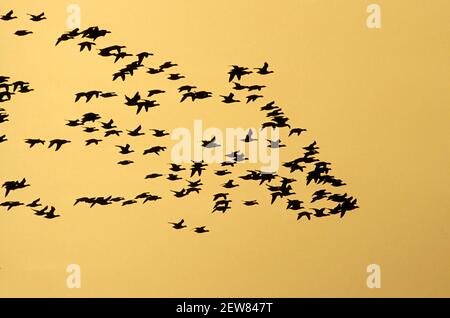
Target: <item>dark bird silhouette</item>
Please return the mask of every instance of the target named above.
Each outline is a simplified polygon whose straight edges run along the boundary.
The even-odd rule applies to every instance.
[[[166,130],[151,129],[149,130],[153,131],[153,136],[156,137],[163,137],[171,134],[168,133],[164,131]]]
[[[134,152],[134,150],[131,150],[130,147],[131,147],[130,144],[126,144],[125,146],[116,145],[116,147],[120,148],[120,154],[128,154]]]
[[[311,203],[315,203],[314,202],[325,198],[331,193],[326,191],[325,189],[320,189],[322,190],[317,190],[317,191],[313,193]]]
[[[230,81],[231,83],[236,76],[238,80],[241,80],[241,77],[252,73],[252,71],[249,71],[247,67],[241,67],[236,65],[232,65],[232,69],[228,72],[229,76],[229,83]]]
[[[254,141],[257,141],[257,139],[254,139],[252,138],[253,134],[253,130],[251,129],[250,128],[245,138],[240,140],[247,143]]]
[[[135,200],[127,200],[123,202],[122,201],[122,206],[130,205],[135,204],[138,202]]]
[[[145,133],[140,132],[142,128],[140,124],[136,129],[132,130],[126,130],[128,131],[128,135],[131,136],[135,137],[145,135]]]
[[[229,193],[216,193],[218,194],[214,194],[213,199],[215,201],[219,200],[220,199],[227,200],[227,195],[228,197]]]
[[[186,170],[186,168],[182,168],[181,165],[176,164],[172,163],[170,164],[171,166],[170,170],[174,172],[179,172],[185,170]]]
[[[82,42],[78,44],[80,47],[80,52],[81,52],[86,48],[89,52],[90,50],[91,52],[92,46],[97,45],[93,42],[85,41],[83,42]]]
[[[192,90],[198,88],[195,86],[185,85],[180,87],[179,86],[178,91],[179,93],[186,92],[191,92]]]
[[[34,32],[27,30],[19,30],[14,33],[14,34],[18,36],[25,36],[29,34],[31,34]]]
[[[89,139],[84,142],[86,142],[86,146],[88,146],[92,144],[98,145],[102,140],[100,139]]]
[[[180,219],[182,220],[177,223],[169,222],[169,224],[172,224],[173,228],[176,229],[182,229],[186,227],[187,226],[182,223],[184,223],[184,219]]]
[[[205,226],[200,226],[202,227],[198,227],[194,228],[194,231],[197,233],[204,233],[209,232],[209,230],[205,228],[207,227]]]
[[[260,204],[255,200],[249,200],[251,201],[246,201],[242,202],[244,203],[244,205],[248,206],[252,206]]]
[[[66,125],[70,127],[74,127],[79,126],[84,124],[77,119],[75,120],[65,120],[67,121]]]
[[[237,184],[232,183],[234,182],[231,178],[230,180],[226,182],[226,183],[222,185],[225,188],[232,188],[240,186]]]
[[[49,212],[46,212],[44,217],[48,219],[53,219],[61,216],[59,215],[55,215],[55,211],[56,209],[52,206]]]
[[[6,192],[5,193],[5,197],[7,197],[10,191],[22,189],[30,186],[31,185],[27,184],[27,180],[24,178],[20,181],[7,181],[4,183],[3,183],[2,187],[5,188]]]
[[[1,137],[0,135],[0,143],[6,142],[8,139],[7,140],[6,135],[2,135]]]
[[[177,66],[179,65],[172,63],[174,62],[169,61],[167,62],[166,62],[159,66],[161,67],[158,67],[162,70]]]
[[[105,35],[111,33],[110,31],[106,30],[99,29],[99,27],[97,26],[92,26],[94,27],[90,27],[85,30],[81,32],[83,38],[87,37],[95,41],[97,38],[107,36]]]
[[[186,77],[185,76],[181,75],[178,73],[171,73],[173,74],[169,74],[168,79],[171,80],[178,80]]]
[[[288,204],[286,209],[297,210],[303,209],[304,207],[302,206],[303,202],[304,201],[296,200],[288,200]]]
[[[143,60],[148,57],[153,56],[153,53],[145,52],[141,52],[135,55],[138,57],[138,64],[142,64]]]
[[[6,21],[13,20],[11,19],[15,19],[18,17],[13,15],[13,10],[10,10],[9,12],[4,15],[1,16],[0,19]]]
[[[173,192],[175,197],[180,198],[187,196],[188,194],[187,190],[183,188],[182,190],[178,191],[171,190],[171,192]]]
[[[164,70],[162,69],[148,68],[147,73],[152,74],[156,74],[164,72]]]
[[[231,174],[231,172],[227,170],[218,170],[214,172],[216,173],[215,174],[219,176],[223,176],[229,174]]]
[[[98,130],[100,130],[95,127],[85,127],[83,130],[84,132],[91,133],[98,131]]]
[[[48,206],[46,206],[40,210],[32,209],[35,213],[34,214],[38,216],[43,216],[45,215],[48,208]]]
[[[0,206],[2,206],[7,207],[7,211],[11,210],[12,208],[24,205],[25,204],[17,201],[7,201],[0,204]]]
[[[115,97],[118,95],[114,92],[105,92],[107,93],[103,93],[99,95],[103,98],[108,98]]]
[[[150,154],[150,153],[154,153],[158,155],[159,155],[159,152],[164,151],[168,148],[167,147],[159,146],[156,146],[152,147],[148,149],[144,150],[144,151],[143,155]]]
[[[146,175],[145,179],[152,179],[157,178],[163,176],[162,174],[154,173]]]
[[[299,212],[297,218],[297,220],[299,220],[303,217],[305,217],[309,220],[311,220],[311,216],[312,214],[311,212],[303,211],[304,212]]]
[[[191,168],[191,173],[190,177],[193,177],[195,174],[196,172],[200,177],[203,170],[204,171],[207,164],[205,164],[203,160],[200,162],[193,162],[193,164]]]
[[[156,89],[152,89],[154,90],[149,90],[148,92],[148,96],[146,97],[150,97],[158,94],[162,94],[166,92],[164,90]]]
[[[139,92],[135,92],[137,93],[131,98],[125,95],[126,100],[125,105],[130,106],[137,106],[138,101],[141,99]]]
[[[253,102],[257,100],[258,98],[262,98],[264,96],[260,95],[252,94],[254,95],[250,95],[245,98],[247,98],[247,102],[245,103]]]
[[[124,161],[119,161],[118,164],[121,165],[128,165],[134,163],[133,161],[129,160],[122,160]]]
[[[28,15],[30,16],[30,20],[36,22],[38,22],[46,19],[45,14],[44,12],[41,13],[37,15],[29,14]]]
[[[49,140],[49,144],[48,148],[50,148],[54,145],[56,145],[55,151],[58,151],[63,145],[71,142],[72,141],[61,139],[54,139],[50,141]]]
[[[104,57],[115,56],[113,55],[122,52],[122,49],[126,48],[126,46],[117,45],[113,45],[113,46],[106,47],[104,48],[98,49],[99,53],[97,54]]]
[[[231,93],[227,96],[221,95],[222,99],[223,98],[222,102],[225,103],[229,104],[232,103],[240,102],[239,100],[235,99],[234,100],[234,95],[235,94]]]
[[[319,208],[321,209],[315,208],[312,209],[315,211],[314,216],[317,217],[322,217],[329,216],[329,214],[324,213],[325,209],[326,208]]]
[[[143,202],[144,205],[147,202],[152,201],[156,201],[162,199],[161,197],[156,195],[150,195],[152,194],[148,195],[147,198],[146,196]]]
[[[120,52],[118,53],[114,53],[111,55],[115,56],[114,64],[115,63],[116,63],[121,59],[125,59],[123,58],[131,56],[133,55],[125,52]]]
[[[108,130],[116,128],[118,127],[115,125],[114,126],[114,121],[115,120],[111,119],[107,122],[101,122],[102,128]]]
[[[111,129],[113,130],[109,130],[105,131],[104,137],[107,137],[113,135],[120,136],[120,134],[124,131],[119,130]]]
[[[257,73],[261,75],[265,75],[273,73],[273,71],[269,71],[268,69],[269,65],[266,61],[263,66],[264,67],[258,68],[254,68],[258,70]]]
[[[143,108],[147,113],[150,108],[151,108],[159,106],[160,104],[157,103],[156,100],[140,100],[137,104],[137,110],[136,114],[139,114]]]
[[[241,90],[248,89],[248,86],[243,85],[237,82],[233,82],[234,85],[236,85],[232,88],[235,90]]]
[[[289,135],[290,136],[294,134],[296,134],[298,136],[303,132],[307,131],[306,129],[300,128],[294,128],[290,130]]]
[[[37,207],[41,206],[40,202],[40,198],[37,199],[26,205],[28,207]]]
[[[182,178],[174,174],[168,174],[167,180],[174,181],[181,180]]]
[[[86,92],[82,92],[75,94],[76,98],[75,97],[75,102],[77,102],[83,97],[87,98],[86,99],[86,103],[87,103],[94,97],[99,98],[99,97],[102,92],[100,91],[93,90],[93,91]]]
[[[211,148],[220,147],[220,144],[216,143],[216,137],[214,136],[209,140],[202,140],[202,147],[207,148]]]
[[[267,86],[263,85],[250,85],[252,86],[248,86],[246,87],[248,91],[253,91],[255,90],[260,91]]]

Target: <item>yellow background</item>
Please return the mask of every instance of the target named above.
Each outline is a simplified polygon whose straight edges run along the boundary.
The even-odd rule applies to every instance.
[[[382,29],[375,30],[366,28],[366,6],[373,1],[259,1],[181,1],[77,1],[81,8],[82,29],[95,24],[113,33],[97,41],[99,47],[123,43],[132,54],[147,50],[156,54],[144,63],[156,66],[168,60],[176,62],[189,83],[223,96],[232,90],[226,74],[232,63],[256,68],[267,60],[276,74],[242,81],[267,85],[264,102],[275,100],[291,119],[291,124],[309,129],[305,137],[282,138],[289,146],[282,154],[282,160],[293,159],[308,142],[316,139],[320,147],[320,159],[332,162],[333,173],[349,185],[343,190],[357,197],[361,208],[340,219],[336,217],[297,222],[293,213],[286,212],[284,203],[268,204],[268,191],[246,182],[233,191],[233,208],[228,214],[212,214],[212,195],[226,179],[215,178],[210,168],[203,178],[204,193],[177,200],[168,191],[184,186],[164,180],[144,180],[145,174],[167,170],[168,151],[159,158],[140,156],[143,149],[160,141],[149,135],[130,140],[139,153],[131,155],[137,164],[123,168],[115,163],[122,159],[114,145],[127,139],[108,139],[98,147],[84,148],[83,140],[94,136],[66,126],[64,119],[74,119],[89,111],[99,112],[106,120],[113,117],[121,129],[133,129],[139,123],[148,128],[192,127],[194,119],[203,119],[205,127],[258,127],[265,115],[257,110],[262,102],[229,106],[215,99],[205,102],[180,104],[174,90],[182,83],[163,80],[164,76],[151,76],[140,70],[131,80],[111,82],[111,74],[125,64],[85,52],[78,52],[77,40],[53,46],[58,36],[66,30],[67,1],[1,1],[0,12],[14,10],[19,19],[0,23],[0,74],[31,82],[34,93],[13,96],[12,102],[0,104],[8,110],[10,122],[0,126],[9,141],[0,145],[0,173],[2,182],[26,177],[32,186],[11,194],[8,198],[29,201],[38,197],[57,208],[63,217],[51,221],[34,216],[29,209],[0,210],[0,296],[88,297],[97,296],[156,297],[419,297],[450,297],[449,217],[449,132],[450,2],[417,0],[378,1],[382,10]],[[146,190],[165,198],[149,205],[95,207],[71,206],[78,196],[120,195],[130,198]],[[158,98],[162,106],[137,116],[123,105],[123,95],[158,87],[172,92]],[[38,146],[29,150],[23,139],[31,137],[69,139],[73,141],[57,153]],[[119,92],[118,98],[74,104],[74,93],[94,89]],[[82,289],[66,288],[66,266],[73,263],[81,265]],[[189,226],[206,225],[212,231],[202,236],[189,230],[173,231],[167,223],[184,217]],[[382,289],[368,289],[366,267],[373,263],[381,265]],[[30,22],[25,14],[45,12],[49,20],[37,23]],[[258,199],[262,205],[249,208],[240,205],[243,199]],[[31,29],[35,34],[20,38],[12,34],[19,29]]]

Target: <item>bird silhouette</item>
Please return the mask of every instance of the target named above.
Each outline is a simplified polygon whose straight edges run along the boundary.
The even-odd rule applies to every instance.
[[[182,179],[182,178],[174,174],[168,174],[168,175],[167,179],[171,181],[183,180]]]
[[[150,129],[150,131],[153,131],[153,136],[156,137],[163,137],[171,134],[168,133],[164,131],[166,130]]]
[[[253,134],[253,130],[251,129],[250,128],[245,138],[240,140],[247,143],[254,141],[257,141],[257,139],[254,139],[252,138]]]
[[[252,86],[248,86],[246,87],[248,91],[253,91],[255,90],[260,91],[267,86],[263,85],[250,85]]]
[[[239,80],[241,80],[241,77],[252,73],[252,71],[249,71],[247,67],[241,67],[236,65],[232,65],[232,69],[228,72],[229,76],[229,82],[232,82],[235,77]]]
[[[41,13],[37,15],[29,14],[28,15],[30,16],[30,20],[36,22],[37,22],[47,19],[44,12]]]
[[[38,207],[42,205],[38,202],[40,202],[40,198],[37,199],[26,205],[28,207]]]
[[[168,148],[167,147],[159,146],[156,146],[149,148],[145,150],[144,151],[143,155],[154,153],[158,155],[162,151],[164,151]]]
[[[222,95],[220,96],[223,98],[222,102],[225,103],[229,104],[232,103],[240,102],[239,100],[235,99],[234,98],[235,95],[232,93],[230,93],[230,94],[226,96]]]
[[[104,92],[106,93],[102,93],[99,95],[103,98],[108,98],[115,97],[118,95],[114,92]]]
[[[18,201],[5,201],[7,202],[2,202],[0,205],[1,206],[7,207],[7,211],[10,211],[12,208],[17,207],[24,205],[25,204]]]
[[[170,170],[174,172],[179,172],[187,169],[185,168],[184,168],[180,165],[172,163],[170,164],[171,166]]]
[[[248,86],[243,85],[237,82],[233,82],[234,85],[236,85],[232,88],[235,90],[241,90],[248,89]]]
[[[85,48],[89,51],[91,51],[92,47],[93,46],[97,45],[93,42],[87,41],[83,41],[85,42],[82,42],[78,44],[80,47],[80,52],[82,52]]]
[[[217,170],[216,169],[215,174],[219,176],[223,176],[229,174],[231,174],[231,172],[225,169],[226,170]]]
[[[13,10],[10,10],[9,12],[1,16],[0,19],[5,21],[9,21],[13,19],[15,19],[18,17],[13,15]]]
[[[148,68],[147,73],[152,74],[156,74],[164,72],[164,70],[159,68],[158,69],[154,68]]]
[[[258,98],[262,98],[264,96],[260,95],[253,94],[246,97],[247,98],[247,102],[245,103],[253,102],[257,100]]]
[[[190,177],[193,177],[197,172],[198,176],[201,176],[202,171],[204,171],[207,164],[205,164],[203,160],[200,162],[193,162],[193,165],[191,167],[191,173]]]
[[[155,95],[165,93],[165,91],[164,90],[156,89],[152,89],[154,90],[149,90],[148,93],[147,97],[151,97]]]
[[[202,147],[207,148],[213,148],[220,147],[220,144],[216,143],[216,137],[214,136],[209,140],[202,140]]]
[[[312,214],[311,212],[303,211],[304,212],[299,212],[297,218],[297,220],[299,220],[303,217],[305,217],[309,220],[311,220],[311,216]]]
[[[232,188],[240,186],[237,184],[232,183],[234,182],[231,178],[230,180],[226,182],[226,183],[222,185],[225,188]]]
[[[25,36],[33,33],[32,31],[26,30],[19,30],[14,33],[14,34],[18,36]]]
[[[55,145],[56,145],[55,151],[58,151],[63,145],[71,142],[72,141],[61,139],[54,139],[50,141],[49,140],[49,144],[48,148],[50,148]]]
[[[191,92],[192,90],[198,88],[195,86],[185,85],[180,87],[179,86],[178,91],[179,93],[186,92]]]
[[[43,216],[45,215],[47,210],[48,210],[48,206],[46,206],[40,210],[32,209],[35,213],[34,214],[38,216]]]
[[[131,161],[132,160],[122,160],[124,161],[119,161],[118,164],[121,165],[129,165],[135,162]]]
[[[273,71],[269,71],[268,69],[269,65],[266,61],[263,66],[264,67],[258,68],[254,68],[258,70],[257,73],[261,75],[265,75],[273,73]]]
[[[246,201],[242,202],[244,203],[244,205],[248,206],[252,206],[260,204],[255,200],[249,200],[251,201]]]
[[[130,205],[135,204],[138,202],[135,200],[127,200],[122,202],[122,206]]]
[[[105,131],[104,137],[108,137],[112,135],[119,136],[120,136],[120,134],[124,131],[112,129],[110,130]]]
[[[107,122],[101,122],[101,125],[103,129],[110,130],[116,128],[118,127],[115,124],[114,126],[114,121],[115,120],[111,119]]]
[[[8,139],[7,140],[6,135],[2,135],[1,137],[0,135],[0,143],[6,142]]]
[[[53,219],[61,216],[59,215],[55,215],[55,211],[56,209],[52,206],[49,212],[46,212],[44,217],[48,219]]]
[[[195,227],[194,230],[197,233],[204,233],[209,232],[208,228],[207,230],[206,227],[207,226],[203,226],[199,227]]]
[[[173,225],[171,226],[175,229],[179,229],[177,230],[181,229],[186,228],[186,225],[184,225],[184,219],[181,219],[178,223],[170,222],[168,223],[171,224]]]
[[[75,119],[77,120],[65,120],[67,121],[66,125],[70,127],[74,127],[78,126],[83,125],[82,121],[81,123],[79,119]]]
[[[136,129],[132,130],[126,130],[128,131],[128,135],[131,136],[135,137],[145,135],[145,133],[141,132],[142,127],[140,124]]]
[[[162,174],[157,173],[154,173],[146,175],[145,179],[152,179],[157,178],[163,176]]]
[[[86,142],[86,146],[88,146],[92,144],[98,145],[100,141],[101,142],[102,140],[100,139],[89,139],[84,142]]]
[[[173,67],[178,66],[178,65],[170,61],[166,62],[161,65],[160,65],[159,69],[163,70],[164,69],[172,68]]]
[[[153,53],[147,52],[141,52],[135,55],[138,57],[138,64],[142,64],[142,63],[144,59],[154,55]]]
[[[171,80],[178,80],[186,77],[185,76],[181,75],[178,73],[171,73],[173,74],[169,74],[168,79]]]
[[[298,136],[303,132],[307,131],[306,129],[300,128],[294,128],[290,130],[289,135],[290,136],[294,134],[296,134]]]
[[[131,148],[130,144],[126,144],[125,146],[116,145],[116,147],[120,148],[120,154],[129,154],[135,151],[130,149],[130,146]]]
[[[95,127],[84,127],[83,131],[88,133],[92,133],[97,131],[100,130]]]

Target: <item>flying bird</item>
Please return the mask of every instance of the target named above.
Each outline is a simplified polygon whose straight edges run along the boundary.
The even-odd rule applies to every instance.
[[[258,68],[254,68],[258,70],[257,73],[261,75],[265,75],[273,73],[273,71],[269,71],[268,69],[269,65],[266,61],[263,66],[263,67]]]
[[[29,14],[28,15],[30,16],[30,20],[36,22],[38,22],[46,19],[45,14],[44,12],[41,13],[37,15]]]
[[[168,223],[173,225],[171,226],[175,229],[182,229],[186,227],[186,225],[184,225],[184,219],[180,219],[182,220],[176,223],[170,222]]]
[[[6,21],[13,20],[11,19],[15,19],[18,17],[13,15],[13,10],[10,10],[9,12],[4,15],[1,16],[0,19]]]
[[[50,148],[55,145],[56,145],[55,151],[58,151],[63,145],[71,142],[72,141],[61,139],[54,139],[50,141],[49,140],[49,144],[48,148]]]

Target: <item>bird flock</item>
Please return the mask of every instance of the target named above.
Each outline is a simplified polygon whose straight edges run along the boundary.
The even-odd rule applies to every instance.
[[[251,79],[257,76],[263,78],[274,73],[267,62],[252,68],[232,64],[226,77],[230,86],[227,94],[215,94],[188,82],[186,76],[177,71],[178,64],[172,61],[161,63],[150,63],[154,54],[146,51],[135,53],[127,52],[127,45],[102,45],[100,40],[112,32],[94,25],[82,30],[77,28],[61,34],[56,40],[54,50],[62,45],[74,42],[80,53],[97,54],[100,58],[109,59],[113,65],[125,64],[112,73],[112,82],[121,79],[123,83],[140,71],[151,77],[163,76],[165,80],[180,83],[175,91],[150,86],[146,92],[138,91],[131,96],[117,92],[95,89],[74,93],[74,103],[87,103],[108,99],[122,99],[124,109],[132,109],[139,118],[153,108],[162,107],[157,97],[166,94],[177,94],[180,103],[189,102],[193,103],[207,99],[216,99],[232,109],[241,103],[257,105],[266,118],[261,124],[261,129],[280,129],[286,138],[284,144],[281,139],[267,141],[267,147],[275,149],[287,148],[289,143],[301,150],[295,158],[283,163],[278,172],[267,172],[259,170],[249,170],[243,175],[238,175],[234,167],[247,161],[246,154],[238,149],[226,155],[226,159],[216,167],[203,161],[193,161],[189,164],[177,164],[169,161],[167,170],[143,175],[146,180],[164,178],[174,185],[170,191],[175,198],[180,199],[193,195],[198,195],[203,191],[202,173],[207,170],[214,170],[214,174],[220,181],[220,189],[211,197],[212,213],[219,212],[226,214],[234,206],[232,198],[244,181],[267,189],[267,202],[273,204],[283,201],[287,211],[295,211],[298,220],[336,216],[341,218],[358,207],[356,198],[339,190],[347,184],[331,173],[331,163],[319,159],[319,147],[316,141],[303,143],[302,137],[308,130],[293,126],[280,106],[274,101],[265,101],[264,91],[267,86],[254,84],[248,85],[241,82],[245,78]],[[132,153],[144,156],[158,156],[168,150],[167,140],[170,127],[160,128],[146,127],[142,124],[132,127],[118,127],[113,118],[104,118],[101,114],[90,111],[74,119],[64,119],[65,125],[71,129],[79,129],[88,136],[82,140],[69,140],[60,137],[48,140],[33,136],[24,140],[30,149],[45,146],[58,152],[68,146],[100,147],[106,139],[116,140],[114,147],[123,158],[116,165],[127,166],[135,164],[136,156],[130,157]],[[145,204],[163,199],[161,195],[145,191],[128,198],[120,196],[87,196],[75,198],[74,206],[84,204],[90,207],[118,204],[124,206],[140,203]],[[15,94],[33,92],[30,83],[20,80],[11,80],[7,75],[0,75],[0,103],[5,105],[11,103]],[[10,210],[22,206],[32,209],[35,215],[50,219],[57,218],[56,209],[49,204],[38,210],[41,205],[39,198],[28,204],[17,201],[3,201],[0,205]],[[5,199],[10,192],[30,186],[24,177],[21,181],[4,181]],[[150,135],[156,143],[144,149],[133,147],[133,138]],[[301,181],[308,187],[313,186],[315,190],[310,198],[301,197],[293,187]],[[208,149],[221,147],[216,137],[202,141],[202,147]],[[185,219],[167,222],[173,229],[180,230],[187,228]],[[247,135],[241,141],[247,144],[258,141],[253,130],[249,129]],[[252,197],[242,201],[241,205],[247,207],[258,206],[261,201]],[[7,108],[0,108],[0,124],[8,122]],[[12,10],[0,16],[3,21],[17,19]],[[195,225],[192,229],[197,233],[206,233],[210,231],[207,227]],[[46,19],[45,14],[29,15],[32,21],[38,22]],[[33,32],[19,29],[15,35],[24,36]],[[0,143],[8,142],[7,135],[0,135]]]

